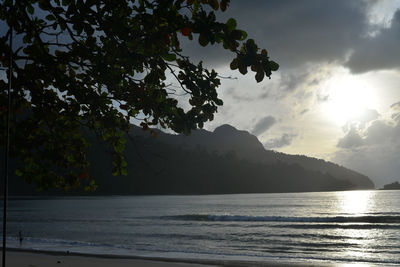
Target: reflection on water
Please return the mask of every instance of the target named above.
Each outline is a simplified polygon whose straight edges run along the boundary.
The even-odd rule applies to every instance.
[[[372,267],[373,265],[365,263],[348,263],[350,264],[345,264],[335,265],[338,267]]]
[[[373,191],[345,191],[341,192],[337,192],[337,196],[338,212],[340,214],[352,215],[357,216],[365,214],[370,212],[371,206],[374,206],[374,198],[376,193]]]
[[[18,247],[18,231],[22,229],[24,234],[24,248],[30,248],[95,253],[117,254],[154,257],[191,258],[251,261],[281,261],[323,264],[332,262],[336,266],[400,266],[400,191],[349,191],[343,192],[288,193],[284,194],[209,195],[205,196],[87,197],[17,199],[10,201],[9,212],[9,229],[10,243]]]
[[[371,213],[372,206],[375,206],[375,197],[376,193],[373,191],[346,191],[337,193],[338,214],[342,214],[348,216],[366,216]],[[373,232],[369,229],[356,229],[341,229],[340,234],[349,238],[345,239],[344,242],[351,245],[343,249],[344,254],[349,258],[358,259],[365,261],[371,260],[371,249],[376,241],[373,236]],[[367,267],[372,265],[363,263],[353,264],[346,264],[340,266],[359,267],[357,266]],[[366,224],[368,223],[362,222],[361,224]]]

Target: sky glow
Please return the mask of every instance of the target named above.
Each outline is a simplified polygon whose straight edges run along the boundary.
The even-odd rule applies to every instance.
[[[243,76],[228,69],[231,58],[230,54],[216,46],[205,48],[198,48],[187,43],[183,50],[195,60],[203,60],[205,65],[214,68],[223,76],[237,77],[238,79],[223,79],[219,93],[225,104],[219,110],[213,121],[205,125],[206,130],[212,130],[222,124],[228,123],[240,130],[246,130],[256,135],[266,148],[292,154],[302,154],[329,160],[367,175],[373,180],[378,187],[400,179],[400,124],[396,102],[400,103],[400,1],[349,1],[345,0],[331,1],[232,1],[228,11],[220,15],[221,21],[233,17],[237,19],[240,28],[246,30],[250,38],[254,38],[259,45],[267,49],[272,60],[277,61],[281,66],[278,72],[273,74],[271,80],[266,80],[259,84],[254,81],[253,75]]]

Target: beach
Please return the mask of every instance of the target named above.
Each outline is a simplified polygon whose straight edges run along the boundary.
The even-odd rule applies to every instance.
[[[137,257],[121,256],[98,254],[99,255],[89,254],[71,253],[28,250],[11,249],[6,256],[6,266],[11,267],[110,267],[108,266],[117,267],[196,267],[229,266],[236,267],[243,266],[247,267],[254,266],[267,266],[276,267],[295,266],[299,267],[308,266],[323,266],[327,267],[340,266],[353,266],[350,264],[339,265],[326,263],[288,262],[261,262],[239,261],[225,261],[203,260],[179,259],[175,259],[159,258],[149,259]]]
[[[170,262],[159,260],[157,261],[140,259],[116,257],[105,255],[81,255],[66,253],[53,253],[38,251],[34,252],[22,251],[7,251],[7,266],[12,267],[67,267],[107,267],[111,266],[116,267],[133,267],[137,266],[150,267],[159,267],[163,266],[168,267],[199,267],[212,266],[212,265],[178,262]]]
[[[89,260],[95,266],[114,266],[142,266],[146,263],[150,264],[163,263],[154,266],[180,266],[184,264],[200,264],[212,266],[355,266],[400,266],[400,258],[392,256],[400,254],[400,242],[397,237],[400,230],[400,196],[394,191],[351,191],[340,192],[228,195],[186,196],[141,196],[51,197],[45,198],[37,197],[14,199],[9,202],[7,247],[10,251],[9,266],[48,266],[45,262],[51,262],[57,266],[87,266]],[[24,265],[18,262],[25,254],[13,255],[17,249],[21,253],[30,253]],[[21,231],[23,242],[18,238]]]

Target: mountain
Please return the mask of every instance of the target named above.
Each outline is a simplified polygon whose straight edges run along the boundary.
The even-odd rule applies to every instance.
[[[116,177],[111,176],[112,163],[104,145],[98,143],[93,136],[89,138],[93,145],[88,152],[88,157],[91,163],[90,173],[99,186],[95,194],[208,194],[241,193],[290,192],[347,190],[360,189],[371,189],[375,186],[368,177],[330,162],[304,156],[292,155],[266,150],[256,137],[245,131],[240,131],[229,125],[222,125],[211,132],[204,130],[193,131],[189,136],[170,134],[154,129],[156,137],[138,127],[133,126],[127,138],[126,151],[126,159],[128,163],[128,176]],[[33,189],[27,189],[19,183],[17,190],[11,188],[10,192],[16,194],[31,194]],[[53,191],[49,194],[59,194],[63,192]],[[74,193],[81,194],[85,192],[79,191]]]
[[[366,176],[337,164],[320,159],[309,157],[302,155],[290,155],[270,150],[266,150],[256,136],[252,135],[248,132],[235,129],[233,126],[226,124],[216,128],[213,132],[202,130],[194,131],[191,135],[187,136],[181,135],[171,135],[160,132],[158,137],[159,141],[179,146],[185,148],[194,148],[198,146],[202,147],[209,152],[215,151],[222,153],[235,152],[238,158],[247,160],[251,162],[273,164],[279,162],[290,164],[299,164],[303,169],[329,174],[338,179],[351,182],[356,187],[353,189],[369,189],[374,188],[373,182]],[[132,132],[133,136],[143,135],[137,127]]]

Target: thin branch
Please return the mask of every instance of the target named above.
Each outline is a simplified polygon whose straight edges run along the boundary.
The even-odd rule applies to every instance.
[[[168,69],[169,69],[171,73],[176,79],[180,85],[182,89],[183,90],[188,94],[192,94],[184,88],[184,86],[176,75],[173,69],[166,63],[167,64],[165,64]]]

